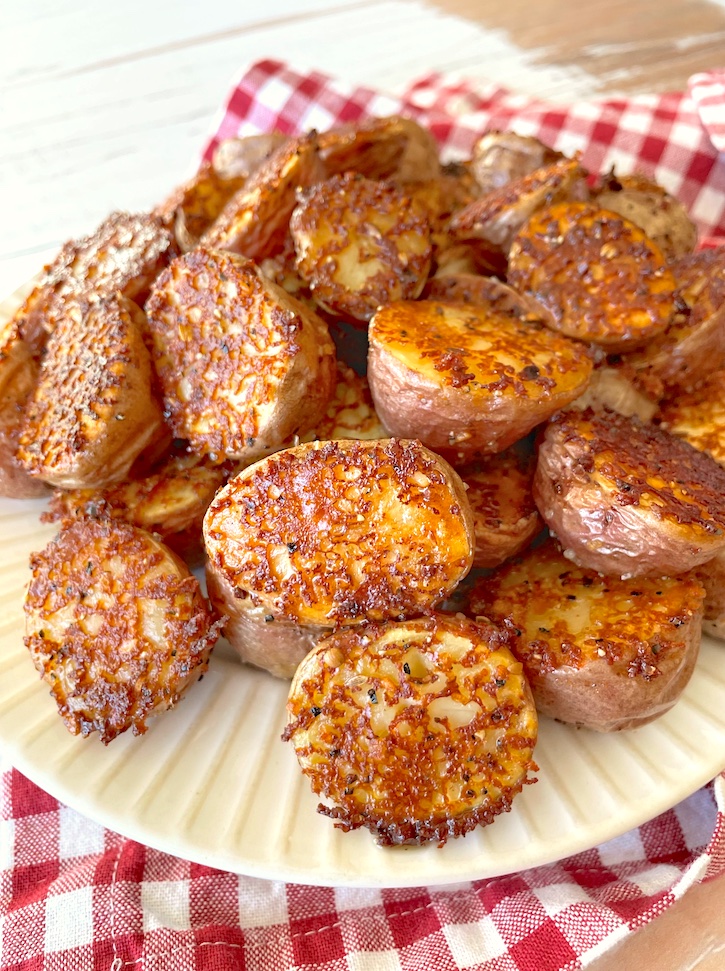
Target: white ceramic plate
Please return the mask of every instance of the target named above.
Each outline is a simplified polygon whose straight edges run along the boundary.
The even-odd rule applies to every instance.
[[[535,758],[540,766],[539,781],[516,798],[512,811],[492,824],[442,847],[380,849],[366,831],[344,834],[316,812],[317,801],[298,769],[292,746],[281,741],[287,684],[239,664],[226,644],[217,647],[208,673],[176,709],[158,718],[143,737],[121,736],[106,748],[94,737],[82,741],[66,732],[45,684],[39,680],[22,641],[22,604],[29,552],[43,547],[55,530],[38,522],[43,501],[0,501],[0,744],[9,760],[44,789],[87,816],[135,840],[200,863],[255,876],[324,885],[412,886],[453,883],[492,876],[556,860],[614,837],[669,808],[716,775],[725,763],[725,645],[706,640],[692,680],[679,704],[660,720],[632,732],[606,737],[543,720]]]

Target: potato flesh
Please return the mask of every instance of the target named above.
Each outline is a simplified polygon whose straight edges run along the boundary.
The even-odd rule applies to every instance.
[[[722,466],[725,466],[725,370],[720,370],[709,376],[694,392],[682,393],[675,398],[665,403],[660,409],[658,419],[662,426],[675,435],[682,438],[695,448],[708,454]]]
[[[272,616],[282,615],[302,623],[329,626],[372,618],[405,617],[425,611],[444,599],[471,568],[474,529],[461,478],[442,460],[416,442],[388,440],[367,442],[316,442],[281,451],[241,472],[217,495],[205,517],[204,536],[211,569],[257,603],[267,605]]]
[[[383,844],[436,840],[442,843],[492,819],[507,809],[533,767],[531,758],[537,735],[537,716],[520,666],[500,644],[492,627],[475,625],[461,616],[434,615],[425,619],[364,626],[342,631],[322,640],[298,667],[287,702],[290,720],[285,736],[292,741],[301,766],[315,792],[330,800],[334,808],[320,806],[320,811],[337,819],[344,830],[367,826]]]
[[[25,603],[27,645],[37,669],[48,684],[68,730],[85,736],[97,731],[105,744],[126,730],[144,733],[148,716],[173,706],[191,683],[204,673],[218,632],[196,580],[176,557],[150,534],[123,523],[80,521],[65,529],[41,552],[31,558],[32,577]]]
[[[524,665],[539,712],[564,721],[607,732],[643,723],[669,709],[686,685],[697,655],[705,589],[695,576],[622,579],[577,567],[564,557],[559,546],[552,539],[488,577],[478,580],[471,594],[469,609],[473,616],[484,616],[504,630],[511,650]]]

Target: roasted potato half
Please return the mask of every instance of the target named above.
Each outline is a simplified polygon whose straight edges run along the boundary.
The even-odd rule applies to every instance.
[[[480,194],[485,195],[526,176],[538,169],[545,168],[564,158],[562,154],[550,148],[534,137],[520,135],[512,131],[491,130],[485,133],[474,145],[471,161],[471,168],[480,189]]]
[[[215,147],[212,157],[212,169],[223,180],[247,179],[265,163],[275,151],[288,141],[288,137],[280,132],[225,138]]]
[[[705,589],[705,596],[703,622],[703,633],[725,641],[725,551],[721,551],[702,568],[698,568],[694,573]]]
[[[18,440],[24,418],[25,407],[34,390],[38,377],[39,365],[27,342],[23,340],[16,322],[8,320],[0,324],[0,495],[11,498],[33,498],[44,494],[47,490],[46,484],[30,476],[17,459]]]
[[[682,392],[662,405],[658,413],[658,422],[671,433],[682,438],[695,448],[708,454],[717,462],[725,468],[725,369],[713,372],[698,386],[697,390],[688,393]]]
[[[675,280],[659,247],[645,236],[642,230],[621,216],[588,203],[564,202],[537,211],[523,226],[512,244],[509,255],[508,282],[515,288],[541,302],[553,314],[555,328],[567,336],[601,345],[610,351],[621,351],[641,345],[667,328],[675,314]]]
[[[619,177],[613,174],[605,179],[603,184],[595,194],[596,201],[602,208],[618,213],[642,229],[661,249],[666,259],[673,260],[692,252],[697,242],[697,229],[683,205],[658,184],[639,172]]]
[[[203,162],[196,174],[188,182],[176,189],[157,211],[158,215],[173,223],[175,237],[181,251],[186,252],[195,247],[203,234],[219,216],[227,202],[246,183],[246,177],[223,178],[216,171],[210,162]]]
[[[147,717],[173,707],[189,686],[203,675],[219,631],[196,580],[181,561],[152,535],[121,522],[82,520],[61,531],[43,551],[30,557],[32,575],[25,603],[26,627],[25,643],[42,678],[48,683],[62,719],[72,734],[85,736],[97,731],[105,744],[130,728],[134,734],[145,733]]]
[[[320,306],[351,321],[368,321],[379,305],[393,300],[414,299],[420,294],[430,271],[432,253],[428,217],[422,208],[393,184],[367,179],[354,173],[346,173],[323,182],[299,194],[299,202],[290,219],[290,229],[297,256],[296,266]]]
[[[348,366],[338,361],[337,366],[337,380],[334,393],[325,414],[314,428],[300,436],[300,441],[328,441],[344,439],[371,440],[388,438],[389,434],[382,424],[375,410],[366,376],[359,375]]]
[[[725,545],[725,470],[707,455],[660,428],[611,412],[568,410],[552,418],[541,439],[534,482],[534,496],[541,515],[573,562],[609,576],[667,576],[683,573],[713,558]]]
[[[226,482],[227,474],[223,467],[210,465],[195,455],[174,454],[148,475],[130,478],[106,489],[61,490],[54,493],[43,521],[59,521],[66,523],[85,518],[99,519],[108,517],[126,522],[156,534],[189,565],[196,565],[203,557],[202,528],[203,517],[216,492]]]
[[[305,433],[323,416],[335,385],[335,350],[325,321],[263,275],[255,264],[235,255],[201,247],[175,260],[158,279],[146,304],[155,367],[161,384],[168,420],[176,436],[188,440],[195,452],[222,460],[226,458],[249,462],[283,445],[292,435]]]
[[[658,409],[657,400],[653,400],[640,386],[632,369],[627,367],[602,365],[594,367],[589,384],[581,396],[572,402],[573,406],[584,409],[589,408],[596,410],[608,409],[627,416],[636,416],[645,422],[652,421]]]
[[[535,454],[522,448],[512,447],[501,453],[458,469],[465,486],[473,514],[475,538],[474,568],[494,568],[524,549],[544,527],[533,498],[532,487],[536,461]]]
[[[166,432],[160,405],[153,394],[150,357],[144,341],[145,318],[143,312],[131,301],[120,296],[102,303],[93,304],[85,313],[69,314],[59,320],[48,342],[37,385],[27,405],[19,438],[18,459],[29,474],[59,488],[103,488],[126,477],[136,458]]]
[[[703,250],[685,257],[671,264],[670,268],[677,286],[677,312],[672,322],[663,333],[655,337],[643,347],[626,355],[625,364],[634,370],[640,384],[655,383],[661,388],[661,394],[669,395],[692,390],[712,372],[725,368],[725,247],[718,249]]]
[[[469,609],[473,616],[483,616],[503,630],[512,653],[523,663],[539,714],[604,733],[641,726],[664,713],[677,701],[692,675],[699,649],[705,589],[692,574],[670,578],[621,579],[574,566],[562,553],[557,543],[552,539],[491,575],[477,581],[471,593]]]
[[[503,645],[492,626],[475,624],[463,617],[435,614],[426,618],[346,628],[327,637],[302,661],[293,680],[288,701],[289,723],[283,737],[292,741],[299,762],[314,791],[332,805],[319,805],[320,812],[336,820],[336,826],[346,831],[366,826],[382,845],[447,841],[493,821],[498,814],[510,810],[511,802],[536,767],[532,759],[537,736],[537,716],[521,666]]]
[[[584,348],[535,322],[523,321],[509,311],[510,291],[505,291],[501,309],[494,298],[486,307],[429,301],[402,301],[381,307],[371,321],[369,331],[368,377],[376,410],[386,428],[394,435],[418,438],[431,448],[455,456],[457,461],[502,451],[525,435],[546,418],[582,393],[589,379],[593,363]]]
[[[337,126],[319,135],[319,153],[329,176],[353,172],[376,180],[393,179],[399,183],[423,181],[437,177],[440,171],[439,152],[437,143],[431,133],[412,119],[399,116],[369,118],[361,122]]]
[[[115,296],[118,292],[137,303],[142,304],[155,277],[177,252],[173,233],[159,216],[146,213],[134,214],[114,212],[89,236],[67,242],[52,263],[46,267],[42,278],[16,316],[23,337],[35,348],[42,347],[48,334],[52,332],[66,312],[78,304],[83,311],[91,304],[102,302]]]
[[[417,442],[392,440],[311,442],[276,453],[238,473],[215,497],[205,517],[204,534],[210,569],[228,582],[237,597],[246,592],[275,618],[283,616],[301,623],[332,626],[370,619],[404,618],[429,610],[446,597],[472,567],[474,525],[462,480],[446,462]]]
[[[232,197],[212,225],[203,236],[201,242],[206,247],[233,252],[245,256],[258,262],[274,255],[283,247],[288,230],[289,219],[296,204],[297,188],[310,186],[325,178],[325,172],[318,155],[316,132],[307,135],[290,139],[281,144]]]

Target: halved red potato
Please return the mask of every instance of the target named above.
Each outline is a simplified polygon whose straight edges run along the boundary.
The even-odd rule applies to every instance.
[[[118,292],[141,305],[156,276],[177,252],[173,233],[158,216],[146,213],[134,214],[115,211],[92,234],[65,244],[16,315],[22,336],[35,348],[43,345],[47,336],[69,309],[79,304],[82,310],[93,304],[112,298]]]
[[[523,671],[490,625],[476,624],[461,615],[434,614],[426,618],[345,628],[324,639],[303,661],[295,674],[288,700],[289,723],[283,737],[292,742],[301,767],[314,791],[333,805],[319,805],[318,811],[336,820],[336,826],[346,831],[366,826],[382,845],[447,841],[493,821],[498,814],[507,810],[535,767],[532,756],[537,737],[537,715]]]
[[[339,126],[318,135],[320,156],[329,176],[355,172],[371,179],[393,179],[399,183],[425,180],[437,177],[440,171],[439,150],[433,134],[413,120],[399,115],[375,118]]]
[[[442,601],[471,569],[474,542],[472,515],[461,479],[446,462],[417,442],[392,440],[312,442],[278,452],[240,472],[216,495],[204,519],[204,536],[210,572],[219,574],[241,600],[248,593],[255,604],[265,606],[274,618],[285,617],[304,624],[337,625],[372,619],[401,618],[426,612]],[[231,616],[230,604],[223,611]]]
[[[451,273],[433,277],[427,282],[423,292],[425,299],[436,300],[447,303],[459,303],[486,308],[493,306],[498,311],[525,322],[547,322],[550,318],[549,312],[537,301],[516,291],[506,284],[496,278],[469,272]]]
[[[634,376],[631,368],[603,365],[594,367],[587,389],[571,404],[579,408],[608,409],[627,416],[636,416],[645,422],[651,421],[659,409],[657,402],[644,391]]]
[[[263,165],[275,151],[288,141],[288,137],[280,132],[273,132],[223,139],[214,150],[212,158],[212,169],[222,180],[247,179]]]
[[[477,140],[472,152],[471,168],[480,189],[480,195],[488,194],[541,168],[546,167],[564,158],[562,154],[550,148],[534,137],[521,135],[512,131],[490,130]]]
[[[189,441],[193,450],[216,460],[233,459],[250,462],[277,448],[294,435],[304,433],[322,417],[333,391],[335,378],[335,351],[325,321],[264,276],[255,264],[236,255],[201,247],[175,260],[158,279],[146,304],[155,367],[161,384],[168,421],[177,436]]]
[[[669,578],[622,579],[579,568],[566,559],[556,541],[550,540],[489,576],[476,581],[468,606],[473,617],[483,616],[500,627],[513,654],[523,663],[539,714],[601,732],[617,731],[642,725],[665,713],[677,701],[691,677],[699,651],[705,590],[693,574]]]
[[[716,249],[703,250],[680,259],[669,265],[677,286],[676,315],[665,331],[648,342],[646,346],[626,355],[625,362],[627,366],[634,369],[640,382],[658,382],[667,393],[692,390],[713,371],[725,368],[725,247]]]
[[[596,203],[603,208],[618,213],[643,229],[646,235],[660,247],[666,259],[673,260],[692,252],[697,242],[697,228],[690,218],[685,207],[661,186],[641,173],[617,176],[613,173],[604,179],[602,186],[595,193]]]
[[[660,428],[611,412],[568,410],[553,417],[540,441],[533,493],[541,515],[564,548],[566,556],[578,565],[614,576],[663,576],[681,574],[713,558],[725,545],[725,470],[707,455]]]
[[[467,491],[474,518],[475,546],[473,566],[477,568],[494,568],[525,548],[544,526],[533,499],[532,486],[536,462],[536,456],[522,448],[512,447],[497,455],[458,469]]]
[[[577,159],[562,158],[554,162],[486,194],[453,215],[450,224],[450,231],[455,238],[466,240],[473,239],[482,243],[493,266],[505,271],[512,242],[521,228],[536,211],[557,201],[581,196],[586,174]]]
[[[316,132],[286,141],[251,175],[244,185],[228,202],[217,219],[202,237],[201,243],[208,248],[230,251],[245,256],[258,262],[274,255],[282,248],[288,229],[289,219],[296,204],[297,188],[311,186],[325,177],[324,169],[318,155]]]
[[[137,735],[147,731],[146,718],[173,707],[190,685],[204,674],[219,630],[197,581],[179,559],[152,535],[122,522],[82,520],[61,531],[44,550],[31,556],[32,577],[25,601],[26,629],[25,643],[40,674],[49,685],[65,725],[72,734],[85,736],[97,731],[105,744],[129,728]]]
[[[508,281],[511,286],[541,302],[552,314],[555,328],[570,337],[599,344],[611,351],[620,351],[641,345],[667,328],[675,315],[675,280],[659,247],[645,236],[642,230],[621,216],[588,203],[562,202],[536,212],[521,229],[512,244],[509,256]]]
[[[397,436],[418,438],[432,449],[449,451],[459,460],[502,451],[583,392],[593,367],[585,348],[534,322],[522,321],[508,311],[510,291],[502,292],[503,309],[499,309],[496,298],[486,306],[467,306],[430,301],[400,302],[381,307],[369,324],[368,378],[375,406],[385,427]]]
[[[150,357],[143,338],[145,320],[143,312],[131,301],[120,296],[94,305],[85,312],[61,317],[49,339],[36,387],[27,404],[16,456],[30,476],[61,488],[103,488],[125,478],[137,457],[166,433],[161,408],[153,393]]]
[[[703,620],[702,625],[703,633],[725,641],[725,551],[721,551],[702,568],[698,568],[694,573],[705,589],[705,596]]]
[[[682,438],[695,448],[709,454],[716,462],[725,467],[725,369],[713,372],[695,390],[688,393],[682,392],[662,405],[658,414],[659,424],[678,437]]]
[[[210,465],[195,455],[175,453],[148,475],[132,478],[102,490],[91,489],[59,491],[52,498],[48,510],[42,517],[44,521],[61,521],[66,524],[79,519],[111,518],[124,521],[155,534],[189,565],[196,564],[203,557],[202,528],[203,516],[215,494],[228,477],[224,467]]]
[[[339,360],[337,366],[337,380],[334,392],[324,415],[314,427],[299,437],[301,442],[338,440],[342,439],[371,440],[388,438],[389,434],[376,413],[366,377],[358,374]]]
[[[301,277],[308,283],[316,301],[325,309],[353,321],[368,321],[379,305],[395,300],[416,298],[421,292],[431,266],[430,226],[424,210],[400,189],[392,184],[367,179],[354,173],[347,173],[318,184],[299,194],[299,202],[291,216],[290,229],[297,255],[296,265]]]
[[[18,439],[24,418],[25,408],[38,380],[39,365],[27,342],[22,339],[16,322],[8,320],[0,324],[0,495],[12,498],[33,498],[44,494],[47,490],[46,484],[28,474],[17,458]]]
[[[201,236],[217,218],[230,198],[246,183],[246,177],[222,178],[215,170],[210,162],[204,162],[194,176],[183,185],[176,189],[157,209],[157,214],[172,223],[176,240],[182,252],[186,252],[198,245]]]

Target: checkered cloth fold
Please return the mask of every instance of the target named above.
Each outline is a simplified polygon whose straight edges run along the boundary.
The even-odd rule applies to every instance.
[[[310,888],[239,876],[180,860],[123,838],[81,817],[12,769],[5,769],[0,826],[0,971],[289,971],[559,971],[582,968],[626,936],[661,913],[694,884],[725,872],[725,775],[669,811],[620,838],[557,863],[505,876],[448,887],[403,889]],[[405,112],[432,129],[447,157],[465,156],[486,128],[510,129],[537,136],[563,152],[581,151],[583,164],[598,172],[614,165],[621,173],[637,169],[651,175],[686,203],[704,238],[725,236],[725,135],[725,71],[693,76],[688,92],[552,106],[492,86],[483,90],[433,74],[413,83],[398,99],[343,83],[319,73],[299,73],[274,60],[254,64],[235,84],[205,155],[224,137],[276,129],[292,133],[375,115]]]

